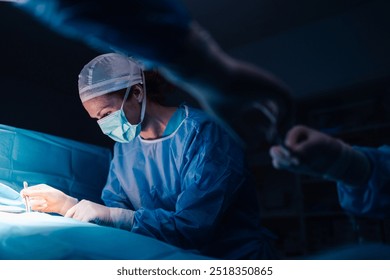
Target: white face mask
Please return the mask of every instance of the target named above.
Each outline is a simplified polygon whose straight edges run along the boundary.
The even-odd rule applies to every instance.
[[[141,131],[141,124],[144,118],[145,113],[146,101],[146,94],[145,89],[142,102],[140,116],[140,122],[134,125],[130,124],[127,119],[123,110],[124,103],[126,101],[130,91],[130,87],[128,87],[123,101],[120,109],[101,119],[97,121],[103,133],[113,139],[114,141],[122,143],[127,143],[131,142],[134,138],[138,136]]]

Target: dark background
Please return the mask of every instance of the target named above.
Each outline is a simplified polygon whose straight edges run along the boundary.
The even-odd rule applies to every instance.
[[[247,60],[270,71],[286,83],[290,88],[297,106],[297,122],[306,124],[338,137],[351,144],[373,146],[389,143],[390,121],[390,78],[390,32],[389,1],[348,0],[344,1],[330,0],[243,0],[239,1],[221,0],[184,0],[191,13],[213,36],[227,52],[238,58]],[[77,88],[77,77],[83,65],[99,54],[81,43],[66,39],[54,33],[8,3],[0,2],[0,51],[1,55],[0,80],[1,88],[0,123],[43,132],[111,148],[112,142],[102,134],[94,121],[90,119],[80,103]],[[264,223],[279,236],[276,243],[284,256],[289,258],[300,257],[343,245],[372,241],[390,243],[390,226],[388,221],[354,217],[343,212],[338,205],[336,188],[334,184],[317,179],[294,175],[272,169],[268,158],[259,156],[259,161],[254,163],[253,170],[257,178]]]

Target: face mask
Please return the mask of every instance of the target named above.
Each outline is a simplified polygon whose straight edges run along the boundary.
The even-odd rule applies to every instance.
[[[103,133],[113,139],[114,141],[122,143],[128,143],[138,136],[141,131],[141,124],[143,120],[145,114],[146,100],[146,92],[144,86],[144,96],[142,102],[140,121],[138,124],[134,125],[130,124],[127,119],[123,110],[124,104],[128,96],[130,91],[130,87],[128,87],[123,101],[120,109],[103,118],[97,121]]]

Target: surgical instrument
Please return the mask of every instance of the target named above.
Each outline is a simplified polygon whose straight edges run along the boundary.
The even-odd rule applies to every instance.
[[[27,213],[31,212],[30,205],[30,201],[28,196],[26,196],[24,197],[26,208],[26,213]],[[28,188],[28,183],[25,181],[23,181],[23,188],[26,189]]]

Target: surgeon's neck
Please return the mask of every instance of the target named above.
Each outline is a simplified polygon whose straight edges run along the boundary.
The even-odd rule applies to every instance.
[[[176,110],[176,107],[166,107],[161,105],[157,103],[148,101],[146,106],[146,110],[144,120],[142,123],[142,130],[140,135],[143,139],[150,140],[161,138],[166,127],[170,119]]]

